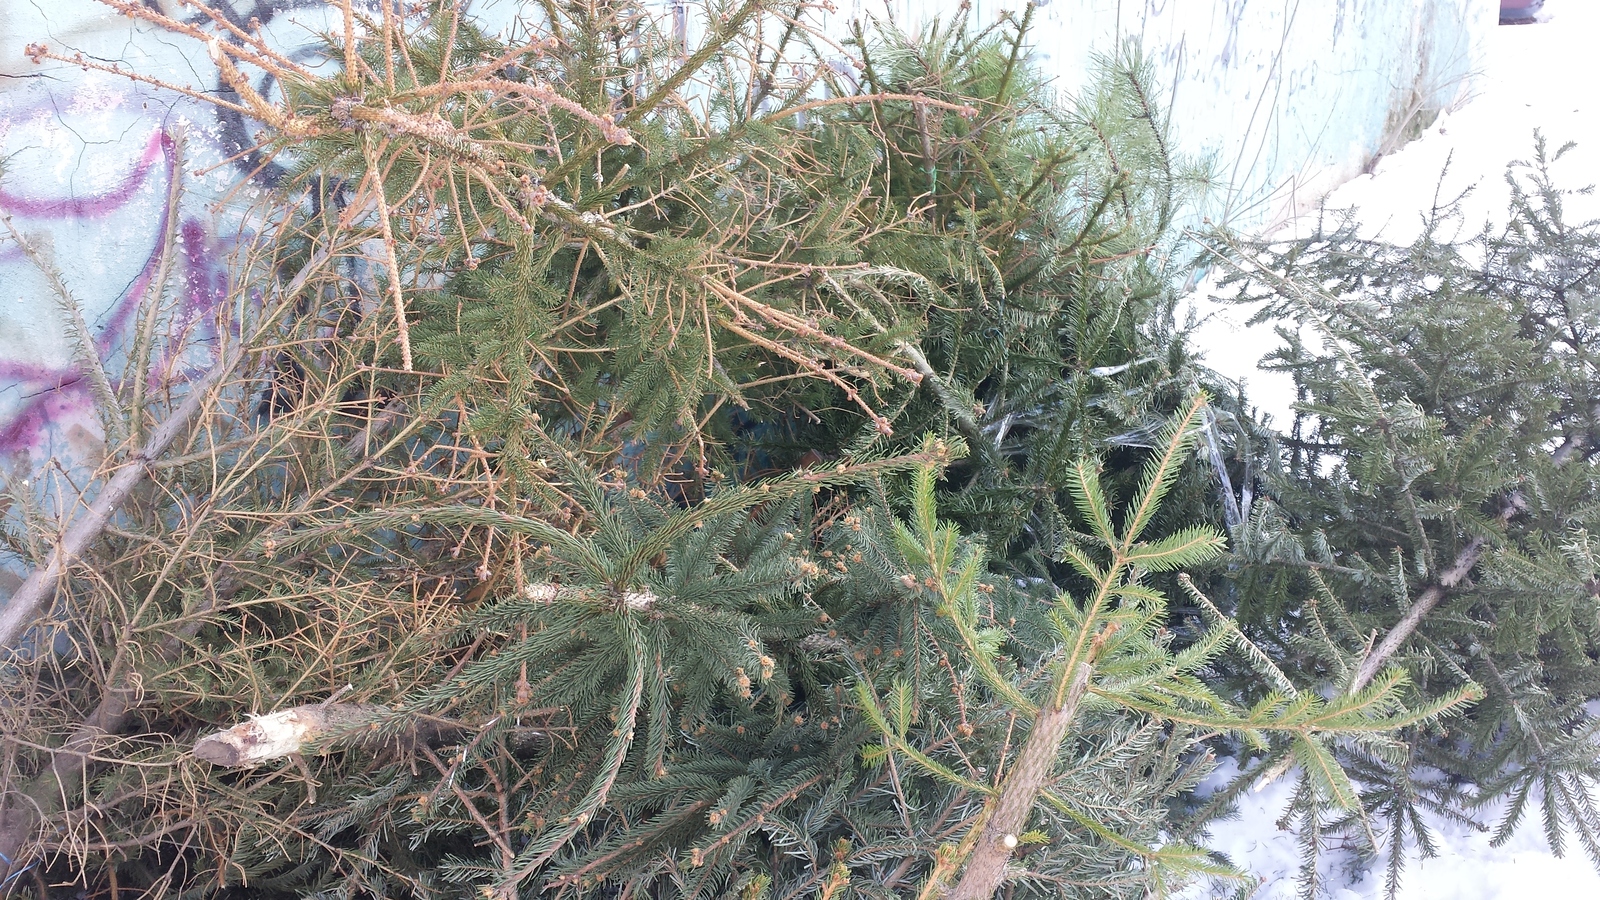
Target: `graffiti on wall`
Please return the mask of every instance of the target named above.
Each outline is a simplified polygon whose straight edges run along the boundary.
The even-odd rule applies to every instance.
[[[27,43],[45,43],[98,60],[113,61],[177,84],[229,95],[201,49],[133,33],[148,30],[89,0],[64,0],[46,12],[32,5],[0,20],[0,211],[35,251],[32,258],[0,227],[0,457],[12,473],[37,468],[44,459],[92,460],[99,455],[100,428],[86,376],[74,358],[59,294],[44,269],[53,269],[90,328],[92,343],[114,385],[129,377],[127,355],[142,321],[134,314],[154,298],[160,301],[160,332],[146,377],[153,395],[189,380],[217,339],[219,305],[226,298],[230,256],[241,244],[241,218],[217,201],[240,198],[239,185],[268,188],[283,176],[283,168],[250,149],[249,125],[238,113],[115,76],[56,64],[34,65],[22,52]],[[260,22],[263,31],[302,58],[322,53],[323,40],[312,27],[327,7],[315,0],[236,0],[223,7],[237,23]],[[185,15],[169,0],[160,4],[169,15]],[[269,95],[274,86],[262,75],[258,88]],[[161,271],[169,277],[152,288]]]
[[[226,274],[218,240],[200,216],[172,202],[171,181],[185,178],[178,166],[176,136],[158,124],[146,137],[143,151],[105,191],[72,194],[47,183],[44,190],[32,190],[10,178],[0,183],[0,208],[43,256],[73,288],[73,298],[95,313],[90,320],[95,351],[110,364],[130,342],[137,311],[165,263],[173,269],[174,300],[163,353],[148,376],[154,389],[182,378],[178,348],[210,337],[205,330],[213,326],[209,314],[226,294]],[[31,453],[60,442],[69,430],[91,427],[92,403],[84,374],[76,363],[61,358],[62,348],[47,340],[30,340],[0,359],[0,379],[9,400],[0,409],[0,453]],[[13,242],[0,251],[0,282],[20,288],[40,279],[37,265]],[[95,253],[115,229],[136,228],[116,243],[134,269],[110,285],[90,276],[113,273],[117,260],[87,261],[85,253]],[[34,329],[28,311],[16,309],[7,314],[7,330],[27,338]],[[177,216],[173,260],[163,260],[164,236]],[[54,310],[20,290],[11,303]],[[63,244],[74,249],[72,254],[62,253]]]

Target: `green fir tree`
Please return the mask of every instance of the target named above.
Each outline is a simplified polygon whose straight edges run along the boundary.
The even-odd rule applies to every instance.
[[[0,875],[19,892],[90,890],[158,896],[495,897],[1144,897],[1197,877],[1242,878],[1178,834],[1184,802],[1221,738],[1302,767],[1308,807],[1362,819],[1369,761],[1393,762],[1491,683],[1464,655],[1438,667],[1384,668],[1339,694],[1318,692],[1351,649],[1343,631],[1312,647],[1275,629],[1306,604],[1261,598],[1241,624],[1182,570],[1216,565],[1230,518],[1215,406],[1175,324],[1179,211],[1201,174],[1171,155],[1147,69],[1132,50],[1107,58],[1074,107],[1058,108],[1028,61],[1028,10],[979,29],[960,16],[912,35],[863,24],[837,57],[802,2],[711,3],[692,46],[641,2],[540,3],[508,39],[489,36],[448,0],[404,12],[339,5],[324,70],[279,54],[223,11],[195,2],[184,20],[129,0],[102,0],[135,20],[138,39],[204,41],[228,90],[212,99],[262,124],[261,148],[289,169],[235,275],[234,325],[208,376],[147,398],[142,376],[97,392],[112,447],[89,502],[109,508],[62,569],[41,536],[67,530],[22,489],[5,550],[37,574],[5,621],[41,653],[13,653],[6,671]],[[1467,504],[1415,494],[1421,551],[1406,545],[1385,585],[1419,585],[1478,534],[1499,535],[1489,496],[1555,503],[1484,475]],[[1505,557],[1504,584],[1574,554],[1554,536]],[[1268,509],[1263,503],[1232,536],[1251,597]],[[143,342],[163,342],[170,286],[156,286]],[[1420,412],[1394,452],[1450,433]],[[1322,472],[1295,458],[1271,507],[1292,510],[1289,478]],[[1333,600],[1328,616],[1383,616],[1386,608]],[[1542,686],[1529,649],[1506,683]],[[1485,724],[1465,751],[1497,753],[1500,732]],[[1451,539],[1437,522],[1453,516],[1479,531]],[[1573,664],[1562,709],[1588,689]],[[1394,401],[1378,381],[1368,413]]]
[[[1422,810],[1481,824],[1499,842],[1534,819],[1558,854],[1575,846],[1600,866],[1600,821],[1592,797],[1600,771],[1600,722],[1585,704],[1600,693],[1600,594],[1593,576],[1600,387],[1593,361],[1600,316],[1600,223],[1567,221],[1564,192],[1549,177],[1550,154],[1541,137],[1530,161],[1513,164],[1507,177],[1513,189],[1508,226],[1462,241],[1455,204],[1437,205],[1416,242],[1400,247],[1360,237],[1348,215],[1303,241],[1261,246],[1215,246],[1246,300],[1265,301],[1258,317],[1282,321],[1286,346],[1270,364],[1293,375],[1301,395],[1293,430],[1253,454],[1260,492],[1235,536],[1226,589],[1249,632],[1301,683],[1350,692],[1371,683],[1380,667],[1398,662],[1413,674],[1413,704],[1476,684],[1486,695],[1462,717],[1407,730],[1382,749],[1342,745],[1339,759],[1359,782],[1362,815],[1329,810],[1305,793],[1293,805],[1307,848],[1304,893],[1315,894],[1317,851],[1333,839],[1387,853],[1387,890],[1396,892],[1407,858],[1433,849]],[[1278,757],[1267,753],[1236,787],[1274,768]]]

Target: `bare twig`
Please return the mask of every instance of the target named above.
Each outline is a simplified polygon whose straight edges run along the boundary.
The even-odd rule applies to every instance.
[[[398,336],[403,369],[408,372],[413,371],[413,359],[405,303],[402,292],[400,267],[396,255],[396,243],[390,220],[391,211],[386,199],[384,179],[379,167],[376,153],[370,142],[364,144],[368,165],[368,177],[375,203],[383,240],[384,258],[391,297],[398,328]]]
[[[132,360],[126,378],[131,380],[129,432],[132,441],[136,443],[143,437],[145,391],[151,374],[148,370],[151,352],[162,307],[162,297],[173,266],[175,246],[181,219],[179,204],[183,191],[183,173],[185,168],[186,130],[181,123],[171,129],[173,153],[162,239],[158,249],[157,269],[147,286],[143,300],[146,315],[136,334]]]

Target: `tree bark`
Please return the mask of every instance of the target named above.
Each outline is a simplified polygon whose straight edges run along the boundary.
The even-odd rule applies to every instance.
[[[1424,619],[1444,598],[1449,590],[1461,581],[1476,564],[1487,546],[1485,539],[1476,536],[1462,549],[1451,566],[1421,594],[1402,618],[1386,635],[1378,647],[1363,660],[1347,692],[1354,693],[1366,687],[1386,663],[1412,635]]]
[[[1059,708],[1040,710],[1033,727],[1004,782],[991,814],[981,826],[981,833],[959,882],[947,895],[947,900],[990,900],[1001,885],[1007,864],[1016,846],[1016,842],[1041,791],[1050,778],[1062,743],[1088,687],[1092,670],[1089,662],[1083,662],[1074,672],[1064,701]]]
[[[391,712],[385,707],[367,704],[325,703],[303,705],[251,718],[228,729],[203,737],[196,742],[192,752],[198,758],[222,767],[247,767],[296,754],[333,751],[338,740],[376,717]]]

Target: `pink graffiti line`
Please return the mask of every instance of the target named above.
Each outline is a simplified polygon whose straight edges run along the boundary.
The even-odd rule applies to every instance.
[[[148,374],[151,388],[187,380],[182,362],[184,348],[212,336],[214,329],[204,315],[227,295],[227,272],[216,263],[217,244],[199,221],[191,218],[180,222],[182,300],[174,320],[168,324],[168,340],[160,361]],[[0,360],[0,386],[9,384],[32,392],[0,426],[0,454],[39,446],[54,423],[74,414],[84,414],[91,400],[86,383],[76,365],[63,368]],[[0,208],[21,215],[49,219],[101,217],[125,208],[159,163],[168,180],[181,177],[172,136],[158,130],[153,133],[136,165],[116,189],[97,195],[79,198],[22,198],[0,190]],[[180,211],[170,201],[170,192],[164,190],[160,220],[153,245],[134,281],[110,309],[94,342],[102,357],[109,357],[129,336],[132,320],[162,264],[163,236]],[[20,252],[5,252],[0,263],[21,263]],[[139,377],[127,371],[122,377]]]
[[[166,158],[169,163],[173,144],[172,138],[162,130],[156,130],[151,136],[139,161],[115,188],[101,194],[50,198],[31,198],[0,189],[0,209],[23,216],[35,218],[90,218],[108,215],[126,204],[143,184],[158,160]]]
[[[41,378],[46,383],[55,382],[51,387],[26,399],[8,420],[0,423],[0,453],[12,453],[37,447],[51,425],[85,412],[89,401],[87,387],[81,376],[73,372],[60,372],[53,378]]]

